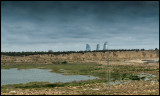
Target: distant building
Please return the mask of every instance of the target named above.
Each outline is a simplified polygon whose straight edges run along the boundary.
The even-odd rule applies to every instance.
[[[107,50],[108,48],[107,49],[108,45],[108,42],[105,42],[103,48],[103,50]]]
[[[98,51],[100,49],[100,45],[98,44],[97,43],[96,51]]]
[[[86,44],[86,51],[91,51],[91,48],[89,44]]]

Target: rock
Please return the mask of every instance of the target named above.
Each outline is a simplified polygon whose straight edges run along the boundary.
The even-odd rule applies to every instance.
[[[15,91],[11,91],[8,93],[14,94],[17,92]]]

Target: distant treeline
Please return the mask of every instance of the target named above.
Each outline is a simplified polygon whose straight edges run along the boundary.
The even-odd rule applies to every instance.
[[[62,51],[54,52],[51,50],[47,51],[49,52],[42,51],[38,52],[40,51],[30,52],[1,52],[1,55],[12,56],[21,56],[36,55],[51,54],[56,55],[64,54],[79,53],[84,53],[82,54],[89,52],[104,52],[111,51],[109,52],[121,51],[119,52],[124,51],[137,51],[135,52],[141,51],[145,51],[145,49],[111,49],[109,50],[100,50],[96,51],[98,50],[88,51]],[[160,50],[156,48],[155,48],[155,50]],[[151,50],[153,50],[152,48]]]

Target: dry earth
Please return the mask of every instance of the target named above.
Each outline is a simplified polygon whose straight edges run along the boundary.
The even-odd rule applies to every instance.
[[[52,54],[40,55],[21,56],[15,56],[17,57],[11,56],[6,56],[2,55],[1,58],[1,63],[2,65],[14,63],[15,64],[23,64],[21,63],[30,64],[52,64],[56,62],[61,62],[65,61],[72,62],[98,62],[103,64],[103,62],[105,62],[107,58],[107,52],[89,52],[87,53],[78,53],[64,54],[56,55]],[[159,49],[158,51],[152,50],[149,51],[114,51],[116,52],[112,51],[109,54],[109,59],[115,61],[123,61],[135,59],[141,59],[139,60],[146,59],[159,59]]]
[[[125,84],[114,85],[112,86],[106,87],[106,85],[105,83],[87,84],[83,86],[74,86],[64,87],[46,88],[44,89],[40,88],[34,89],[36,88],[28,89],[9,89],[5,91],[7,92],[1,92],[1,95],[20,95],[158,95],[159,93],[159,82],[139,81],[140,82],[136,82]]]

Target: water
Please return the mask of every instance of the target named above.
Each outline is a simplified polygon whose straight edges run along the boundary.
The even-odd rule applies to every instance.
[[[124,84],[131,83],[131,81],[127,81],[119,80],[120,81],[110,82],[109,81],[108,85],[115,85]]]
[[[140,74],[136,76],[140,77],[144,77],[144,79],[142,80],[146,81],[150,80],[152,81],[150,82],[159,82],[155,80],[152,80],[150,79],[152,79],[157,76],[152,74],[146,73],[138,73]],[[136,81],[128,81],[118,80],[114,82],[108,82],[107,85],[114,85],[125,84],[133,82],[138,82]]]
[[[82,80],[97,79],[98,77],[89,76],[83,75],[63,75],[59,73],[57,73],[49,72],[52,70],[42,69],[25,69],[17,70],[17,68],[13,68],[9,69],[1,69],[1,87],[2,85],[13,84],[25,83],[32,82],[48,82],[52,83],[59,82],[65,82],[78,81]]]
[[[150,80],[155,77],[157,76],[152,74],[146,73],[139,73],[138,77],[139,76],[140,77],[144,77],[145,82],[146,81]]]
[[[145,62],[143,63],[159,63],[159,60],[141,60]]]

